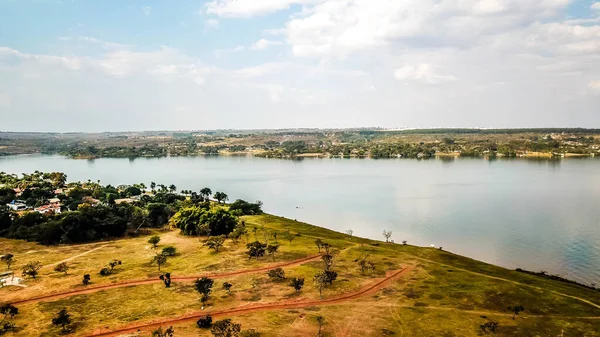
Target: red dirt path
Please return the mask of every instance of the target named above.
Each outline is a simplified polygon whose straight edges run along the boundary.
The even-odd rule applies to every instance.
[[[304,300],[296,301],[292,300],[260,305],[248,305],[220,311],[201,311],[192,313],[181,317],[170,319],[165,319],[158,321],[152,321],[140,324],[127,326],[108,331],[105,329],[98,330],[85,337],[113,337],[136,332],[159,328],[160,326],[194,322],[200,317],[209,314],[213,317],[236,315],[278,309],[289,309],[338,304],[362,297],[376,292],[402,276],[407,272],[411,271],[414,267],[410,266],[403,269],[389,273],[387,276],[374,284],[364,287],[356,291],[330,298],[321,300]]]
[[[151,279],[135,280],[116,283],[92,287],[87,287],[82,289],[43,295],[26,299],[12,301],[11,304],[16,305],[26,304],[36,302],[52,300],[78,295],[92,293],[105,290],[123,287],[158,283],[163,282],[157,278],[153,278]],[[248,269],[222,273],[207,273],[198,275],[186,276],[172,277],[172,281],[193,281],[198,278],[205,277],[216,278],[214,279],[264,272],[268,271],[274,268],[288,267],[303,264],[315,260],[320,259],[321,255],[319,254],[296,260],[279,263],[253,269]]]

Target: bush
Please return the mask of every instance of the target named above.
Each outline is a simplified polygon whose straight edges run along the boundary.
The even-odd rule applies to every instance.
[[[167,246],[162,249],[162,255],[169,256],[174,256],[176,253],[176,248],[172,246]]]
[[[282,280],[286,279],[285,278],[285,273],[283,269],[281,268],[277,268],[272,270],[271,269],[268,273],[268,276],[273,279]]]
[[[210,328],[212,324],[212,317],[209,315],[205,315],[207,316],[200,317],[196,323],[199,328]]]
[[[251,243],[247,244],[247,253],[249,257],[250,258],[254,257],[258,259],[260,257],[264,256],[265,254],[267,245],[257,241]]]
[[[239,211],[244,215],[251,215],[262,214],[262,202],[260,201],[255,202],[257,203],[250,203],[240,199],[237,199],[235,202],[230,205],[230,210],[233,211]]]

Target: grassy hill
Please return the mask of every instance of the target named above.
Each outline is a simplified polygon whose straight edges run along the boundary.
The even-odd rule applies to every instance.
[[[480,326],[488,322],[498,322],[495,336],[600,336],[600,291],[509,270],[436,249],[381,242],[354,237],[292,220],[265,214],[242,217],[250,234],[236,243],[228,239],[218,253],[202,245],[201,238],[184,236],[177,230],[155,231],[162,238],[155,249],[148,243],[149,235],[81,245],[47,246],[16,240],[0,239],[0,254],[12,253],[16,261],[11,268],[20,276],[20,271],[29,262],[40,261],[42,266],[36,279],[25,279],[26,288],[10,287],[0,288],[0,302],[12,303],[20,310],[13,320],[18,329],[13,336],[54,336],[63,334],[60,327],[51,324],[52,318],[64,307],[72,317],[64,335],[89,336],[121,330],[128,336],[149,336],[158,326],[175,328],[175,336],[212,336],[210,329],[199,329],[194,322],[199,315],[211,314],[213,321],[228,318],[241,325],[241,330],[255,329],[263,336],[316,336],[319,328],[316,317],[324,317],[323,336],[477,336],[485,335]],[[330,243],[334,262],[331,269],[337,272],[337,279],[323,291],[321,300],[313,276],[324,268],[315,239]],[[266,255],[258,259],[249,259],[246,253],[246,240],[281,244],[275,256]],[[199,293],[194,288],[194,280],[206,274],[215,281],[211,296],[203,311]],[[178,254],[168,258],[160,273],[151,259],[166,246],[175,246]],[[109,276],[101,276],[98,272],[115,258],[122,261]],[[267,275],[267,270],[281,266],[285,272],[286,280],[274,280]],[[306,283],[299,293],[287,284],[292,277],[303,277]],[[164,271],[172,273],[173,284],[167,289],[158,278]],[[358,262],[364,259],[373,262],[375,269],[362,271]],[[54,271],[54,266],[65,261],[70,268],[66,273]],[[522,306],[526,309],[514,318],[508,306]],[[83,274],[91,274],[91,284],[82,285]],[[221,287],[224,281],[232,284],[230,295]],[[286,229],[293,234],[291,242],[281,235]],[[44,295],[51,295],[44,299],[34,299]]]

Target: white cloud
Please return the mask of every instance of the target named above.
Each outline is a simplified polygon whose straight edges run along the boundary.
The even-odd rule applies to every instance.
[[[305,10],[287,23],[288,42],[292,45],[294,54],[298,56],[333,56],[344,57],[351,53],[368,49],[379,48],[399,43],[415,45],[453,45],[460,47],[466,43],[477,45],[482,37],[493,35],[500,32],[519,28],[526,24],[550,17],[568,5],[569,0],[439,0],[328,0],[305,6]]]
[[[591,9],[600,10],[600,2],[596,2],[591,5]]]
[[[218,49],[214,51],[214,54],[216,58],[220,57],[225,54],[233,53],[237,53],[242,51],[245,50],[245,47],[241,45],[228,49]]]
[[[219,20],[213,19],[209,19],[205,21],[205,27],[208,28],[218,28],[219,26]]]
[[[289,65],[288,63],[265,63],[257,66],[247,67],[235,70],[234,73],[239,76],[249,78],[261,77],[276,71],[280,71]]]
[[[277,41],[264,39],[261,39],[251,45],[251,49],[256,50],[263,50],[268,48],[272,46],[282,45],[283,44],[281,41]]]
[[[437,67],[430,64],[424,63],[416,65],[406,65],[396,70],[394,73],[395,78],[402,81],[414,81],[422,83],[431,84],[441,84],[445,83],[454,82],[458,80],[456,77],[448,75],[442,75],[437,73]]]
[[[315,0],[214,0],[206,4],[206,13],[227,17],[249,17],[257,15],[262,15],[289,8],[292,4],[299,4],[313,2]]]
[[[142,8],[142,13],[147,16],[151,16],[152,14],[152,8],[150,6],[146,6]]]

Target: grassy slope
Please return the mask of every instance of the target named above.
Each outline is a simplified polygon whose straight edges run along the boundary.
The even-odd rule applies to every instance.
[[[600,309],[569,296],[578,297],[600,305],[600,292],[519,273],[434,249],[388,244],[360,238],[350,238],[344,234],[278,217],[264,215],[244,217],[248,227],[258,227],[257,238],[263,239],[263,225],[267,231],[288,229],[299,234],[290,244],[279,235],[280,251],[274,258],[266,257],[258,261],[247,259],[244,254],[245,238],[236,245],[228,240],[224,249],[216,253],[202,246],[198,239],[184,237],[175,232],[160,233],[162,240],[157,250],[167,245],[176,246],[180,254],[170,260],[163,269],[178,276],[246,269],[303,257],[317,253],[314,238],[321,238],[334,246],[337,253],[334,269],[340,274],[334,285],[324,291],[325,298],[357,289],[373,282],[389,271],[409,265],[416,266],[411,273],[373,296],[368,296],[342,304],[291,310],[268,311],[231,317],[245,328],[257,328],[266,336],[306,336],[316,333],[315,315],[326,317],[325,331],[332,336],[478,336],[479,325],[487,321],[483,316],[500,322],[498,336],[600,336],[600,319],[590,319],[585,317],[600,316]],[[30,287],[23,289],[0,288],[0,297],[4,302],[42,294],[82,288],[81,280],[83,273],[90,273],[94,285],[158,276],[157,267],[148,263],[155,252],[146,242],[147,236],[86,245],[59,247],[46,247],[19,241],[0,239],[0,252],[9,251],[16,255],[15,271],[28,261],[39,260],[45,265],[38,280],[26,281]],[[21,312],[16,321],[21,330],[15,336],[54,336],[59,330],[49,325],[51,317],[63,307],[72,313],[76,335],[85,334],[101,328],[115,328],[132,323],[173,317],[200,310],[199,295],[193,290],[192,283],[180,282],[167,289],[159,284],[140,285],[19,306]],[[285,282],[273,282],[263,273],[216,280],[212,298],[205,312],[225,309],[247,304],[270,303],[291,298],[316,299],[319,295],[312,283],[312,277],[323,265],[316,261],[285,269],[287,276],[306,277],[305,289],[298,295]],[[365,254],[377,264],[375,273],[362,274],[354,261]],[[102,277],[97,274],[102,266],[113,258],[122,259],[123,263],[112,276]],[[176,336],[211,335],[189,324],[176,326]],[[49,265],[85,252],[69,262],[72,268],[67,275],[54,272]],[[527,310],[513,321],[505,308],[510,305],[523,305]],[[231,296],[227,295],[220,287],[224,280],[234,284]]]

